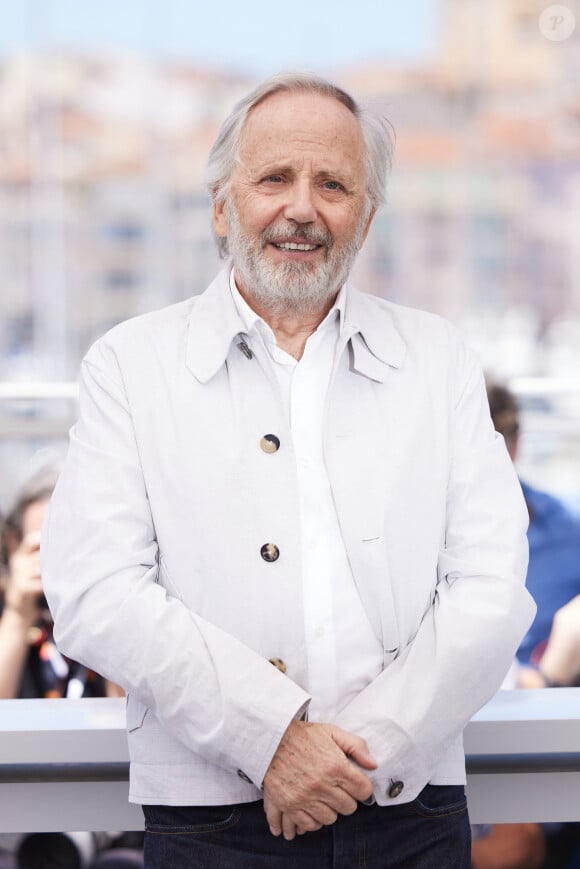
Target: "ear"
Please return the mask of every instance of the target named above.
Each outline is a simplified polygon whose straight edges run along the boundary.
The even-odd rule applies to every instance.
[[[371,210],[371,212],[366,222],[362,233],[361,240],[361,248],[364,243],[368,234],[371,225],[373,220],[376,213],[376,208]]]
[[[225,212],[225,201],[222,199],[217,199],[214,193],[213,200],[213,224],[216,235],[223,238],[227,237],[228,231],[227,218]]]

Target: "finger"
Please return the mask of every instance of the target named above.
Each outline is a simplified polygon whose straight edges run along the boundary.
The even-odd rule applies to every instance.
[[[369,778],[362,773],[360,778],[351,779],[348,787],[345,788],[353,799],[360,802],[368,799],[372,796],[374,789],[373,784]]]
[[[358,807],[359,801],[359,797],[353,797],[351,791],[338,785],[326,788],[323,793],[320,793],[308,800],[304,805],[304,810],[311,814],[316,820],[325,825],[334,823],[337,815],[350,815],[354,813]],[[370,793],[372,793],[372,784]]]
[[[326,773],[326,777],[318,777],[303,794],[300,803],[293,803],[296,810],[300,805],[308,811],[311,811],[312,803],[320,801],[341,814],[351,814],[355,811],[358,802],[369,798],[373,792],[373,784],[366,774],[346,758],[342,756],[338,761],[333,763]]]
[[[330,729],[332,737],[336,743],[347,756],[351,758],[360,766],[369,770],[377,768],[377,763],[370,753],[367,745],[364,739],[356,735],[343,730],[338,727],[334,726]]]
[[[292,841],[295,837],[297,830],[297,826],[294,821],[292,816],[287,814],[282,814],[282,830],[284,839],[288,841]]]
[[[345,791],[350,797],[356,801],[363,801],[369,798],[373,792],[373,784],[366,774],[364,773],[353,764],[349,764],[349,769],[345,770],[341,776],[335,780],[336,787],[332,792],[330,799],[326,793],[323,800],[334,808],[339,807],[335,800],[341,796],[337,791],[340,790]]]
[[[314,821],[321,825],[327,826],[334,824],[338,817],[338,813],[335,809],[325,802],[319,801],[308,807],[307,814],[311,816]],[[348,798],[348,795],[344,795]]]
[[[275,836],[280,836],[282,832],[282,813],[266,795],[264,798],[264,809],[271,834]]]
[[[358,806],[358,800],[352,796],[349,792],[341,787],[335,787],[328,799],[325,801],[328,808],[337,814],[344,815],[350,815],[354,813]],[[325,823],[333,823],[333,821],[325,821]]]
[[[306,834],[310,832],[315,832],[321,829],[323,825],[314,823],[313,821],[312,825],[306,826],[308,827],[297,826],[296,831],[297,835],[301,836]]]
[[[308,832],[313,832],[321,829],[324,825],[315,819],[310,812],[303,810],[292,814],[292,820],[294,821],[296,828],[296,833],[299,835],[303,835]]]

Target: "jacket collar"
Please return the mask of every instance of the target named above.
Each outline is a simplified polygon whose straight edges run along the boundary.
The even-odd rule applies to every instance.
[[[188,332],[186,354],[186,366],[200,382],[204,383],[210,380],[224,363],[228,355],[232,341],[238,335],[244,332],[244,325],[233,301],[229,287],[229,277],[231,266],[230,261],[204,292],[196,298],[191,314]]]
[[[390,368],[400,368],[406,353],[406,344],[396,325],[394,312],[387,307],[383,301],[357,290],[351,285],[347,285],[347,297],[344,324],[344,331],[353,348],[353,367],[359,372],[374,380],[382,382],[386,380]]]
[[[232,265],[230,261],[205,291],[195,299],[188,330],[186,354],[186,366],[200,382],[205,383],[213,377],[226,360],[233,340],[246,331],[229,289],[229,277]],[[393,313],[385,308],[378,300],[347,285],[346,302],[343,327],[343,343],[350,341],[353,349],[353,362],[355,370],[382,383],[386,378],[390,367],[400,368],[407,348],[395,323]]]

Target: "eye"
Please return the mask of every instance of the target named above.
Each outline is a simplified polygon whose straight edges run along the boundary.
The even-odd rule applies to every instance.
[[[283,176],[279,174],[274,173],[267,176],[262,180],[267,183],[273,183],[277,184],[283,182]]]
[[[324,182],[325,189],[332,191],[339,191],[344,189],[342,185],[338,181],[328,180]]]

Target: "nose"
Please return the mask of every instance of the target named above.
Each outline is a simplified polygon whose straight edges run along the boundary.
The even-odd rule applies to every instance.
[[[297,223],[310,223],[316,221],[317,213],[314,203],[312,190],[309,182],[305,179],[297,179],[290,189],[288,201],[284,210],[284,215],[286,219],[291,220]]]

